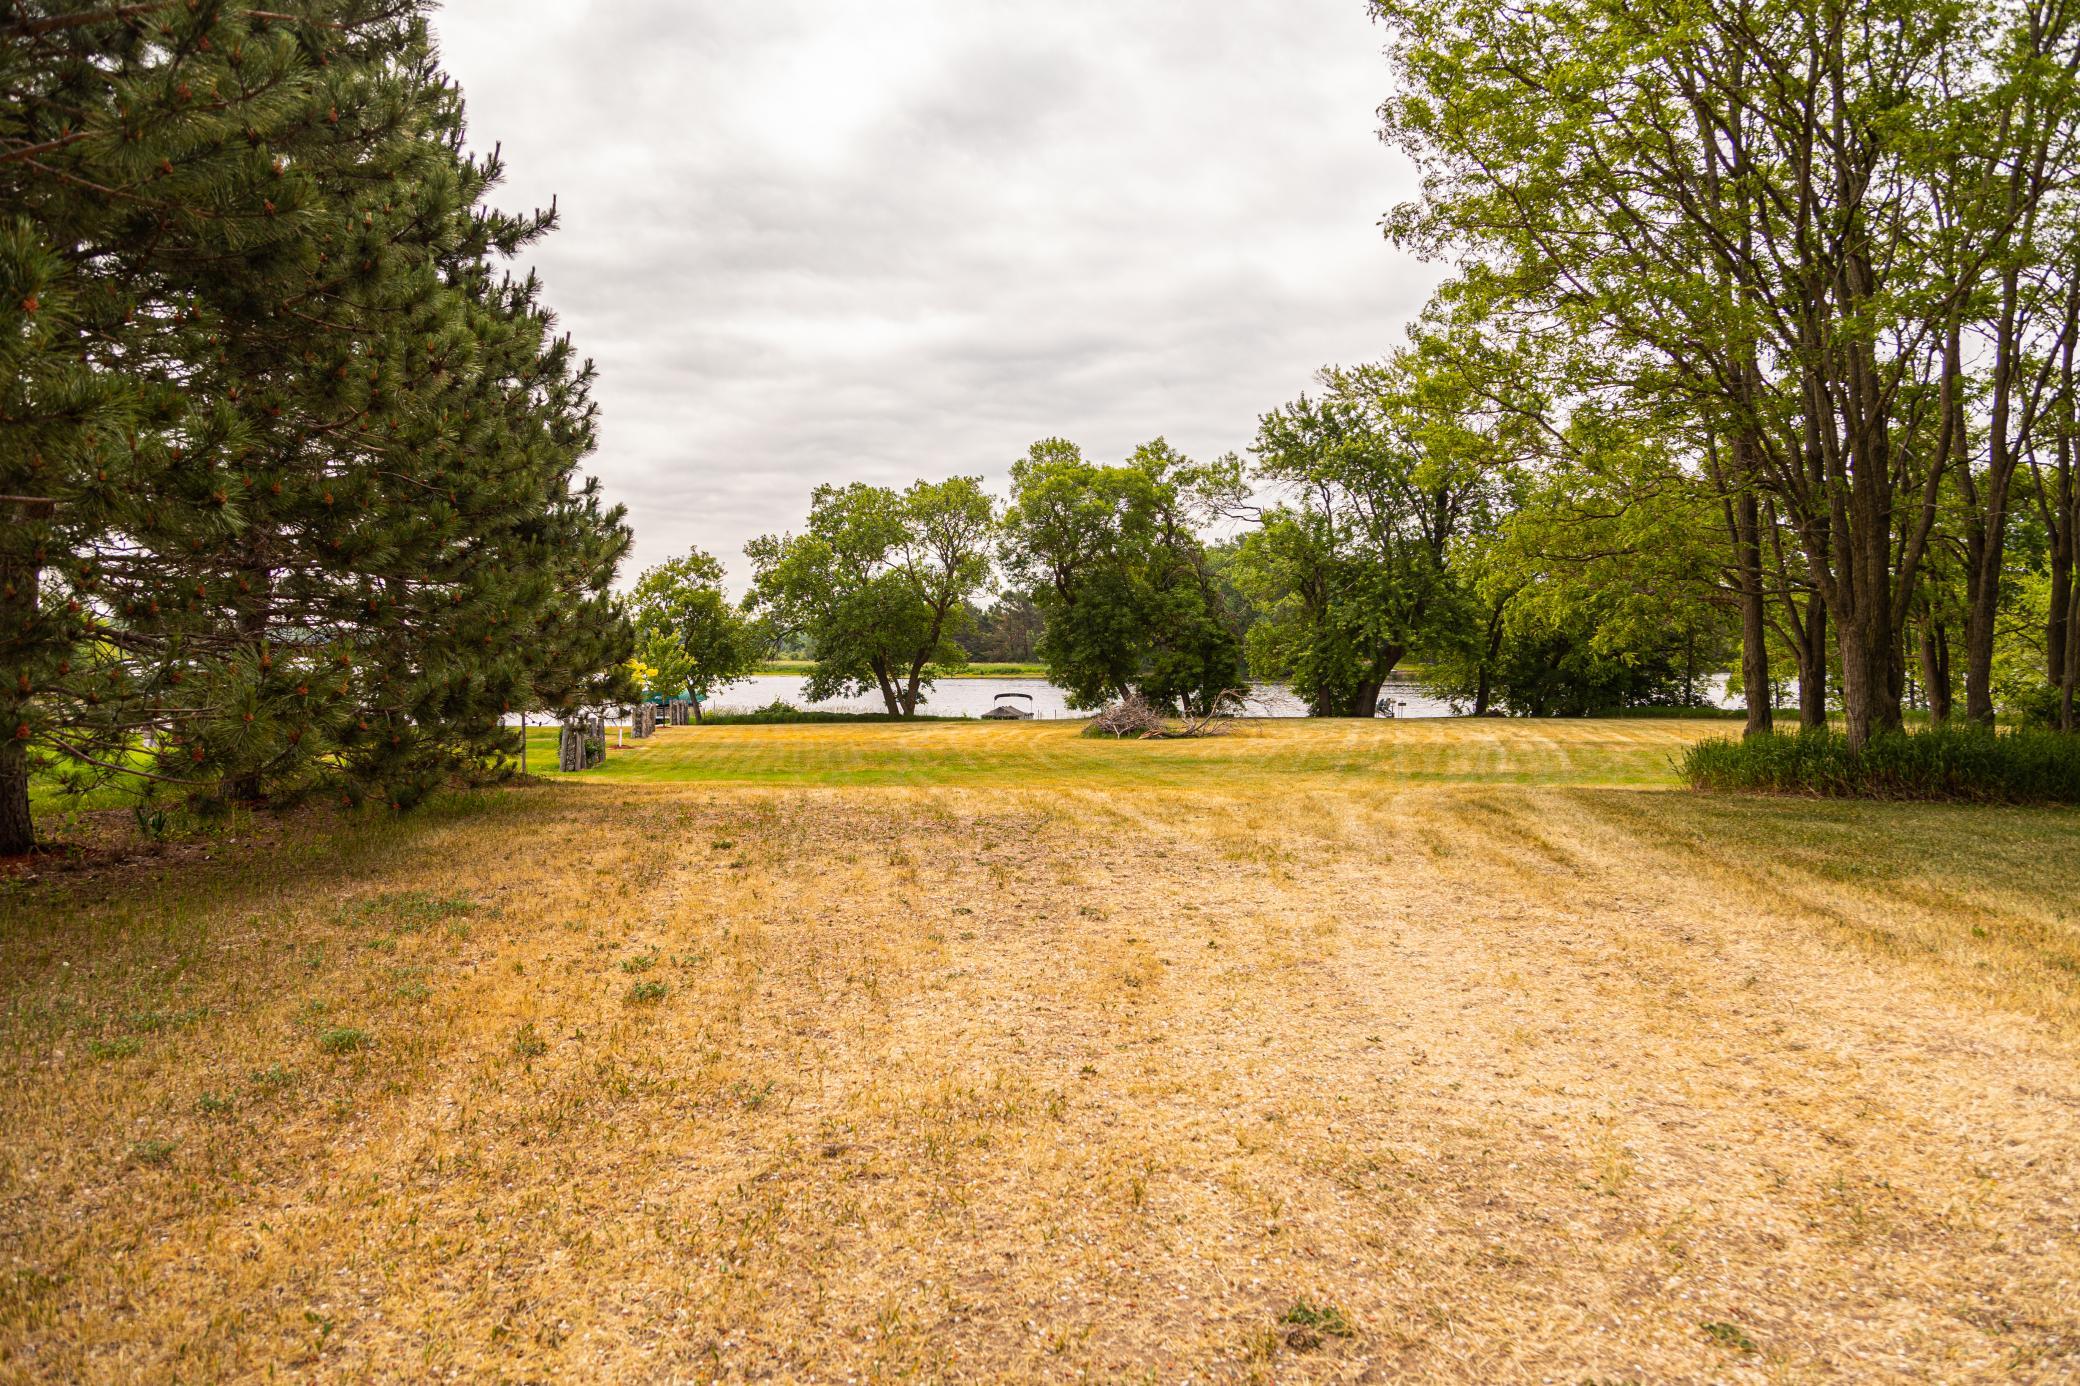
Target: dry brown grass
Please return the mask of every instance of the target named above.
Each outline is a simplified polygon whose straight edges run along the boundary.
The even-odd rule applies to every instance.
[[[606,782],[509,793],[393,828],[302,835],[168,873],[46,881],[0,897],[0,1380],[415,1379],[2056,1380],[2080,1368],[2080,910],[2071,887],[2071,813],[1704,800],[1678,791],[1410,781],[1276,770],[1349,727],[1237,737],[1263,764],[1185,788],[1011,773],[994,788]],[[787,756],[848,755],[846,727],[788,728]]]

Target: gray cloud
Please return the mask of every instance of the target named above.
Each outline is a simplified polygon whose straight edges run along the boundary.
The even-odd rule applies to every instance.
[[[498,199],[513,208],[559,201],[564,225],[533,257],[551,305],[601,371],[602,445],[592,467],[635,522],[638,567],[697,544],[721,555],[741,581],[746,538],[799,525],[814,483],[981,474],[997,484],[1032,439],[1059,433],[1107,460],[1158,434],[1198,457],[1247,447],[1258,413],[1304,389],[1314,368],[1391,349],[1437,276],[1379,239],[1377,216],[1413,191],[1413,172],[1372,135],[1387,76],[1361,0],[1225,0],[1221,5],[1075,0],[1041,8],[975,0],[896,0],[869,7],[796,0],[450,0],[436,21],[446,65],[466,92],[473,146],[502,145],[510,176]]]

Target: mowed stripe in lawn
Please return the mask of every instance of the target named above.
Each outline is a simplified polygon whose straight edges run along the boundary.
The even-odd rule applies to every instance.
[[[1287,792],[1313,779],[1340,782],[1386,779],[1407,783],[1673,786],[1673,761],[1691,741],[1728,730],[1717,721],[1425,719],[1373,720],[1268,719],[1240,722],[1226,735],[1162,741],[1117,741],[1081,736],[1082,722],[930,722],[664,728],[647,740],[610,747],[605,764],[580,776],[585,781],[917,786],[946,785],[1017,787],[1041,784],[1110,789],[1204,788]],[[530,743],[530,769],[554,768],[554,731],[538,729]]]

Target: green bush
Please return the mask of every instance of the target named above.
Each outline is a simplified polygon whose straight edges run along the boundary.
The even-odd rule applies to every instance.
[[[2037,683],[2011,698],[2006,709],[2018,723],[2026,727],[2055,728],[2060,720],[2061,708],[2061,691],[2057,686],[2046,683]]]
[[[1694,789],[1874,799],[2080,804],[2080,737],[2029,728],[1997,732],[1984,727],[1952,727],[1876,735],[1860,750],[1852,750],[1845,735],[1828,729],[1741,739],[1714,738],[1694,744],[1677,766]]]

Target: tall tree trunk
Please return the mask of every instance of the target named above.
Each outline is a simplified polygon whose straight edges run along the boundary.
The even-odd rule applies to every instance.
[[[884,700],[886,711],[891,716],[899,717],[903,715],[898,690],[885,661],[878,658],[870,662],[870,667]]]
[[[1919,644],[1921,671],[1932,726],[1946,725],[1951,715],[1953,699],[1953,683],[1947,630],[1940,619],[1930,614],[1919,625]]]
[[[1773,694],[1770,681],[1767,646],[1766,596],[1762,568],[1760,507],[1752,486],[1733,499],[1736,560],[1739,585],[1738,598],[1742,624],[1742,680],[1746,711],[1744,738],[1768,734],[1773,730]],[[1752,475],[1753,463],[1737,463],[1746,475]],[[1736,453],[1744,456],[1749,450],[1744,444]]]
[[[1829,666],[1828,617],[1825,602],[1815,593],[1808,597],[1802,629],[1803,638],[1798,653],[1800,693],[1800,725],[1802,730],[1818,730],[1826,727],[1828,720],[1828,688]]]
[[[1842,669],[1842,693],[1847,737],[1851,746],[1860,748],[1874,735],[1901,729],[1903,722],[1898,694],[1898,662],[1895,656],[1894,630],[1888,617],[1866,607],[1837,622]]]
[[[1503,619],[1507,598],[1496,602],[1489,618],[1485,653],[1479,665],[1473,713],[1475,717],[1483,716],[1488,712],[1492,694],[1493,667],[1499,655],[1504,630]]]
[[[1401,645],[1388,645],[1377,651],[1366,673],[1352,693],[1350,704],[1343,715],[1355,717],[1374,717],[1378,715],[1378,706],[1384,684],[1406,652],[1406,647]]]
[[[2067,604],[2063,646],[2063,664],[2057,679],[2060,692],[2060,726],[2062,731],[2072,733],[2080,729],[2080,723],[2076,723],[2076,689],[2080,689],[2080,593],[2071,593]],[[2080,492],[2068,487],[2063,496],[2066,506],[2064,523],[2069,539],[2080,531]]]
[[[25,668],[0,669],[0,856],[27,853],[35,847],[34,825],[29,799],[29,763],[26,736],[31,676]],[[25,502],[19,509],[10,503],[0,515],[0,524],[24,526],[16,535],[17,543],[9,546],[22,556],[11,561],[0,557],[0,628],[10,639],[35,627],[41,566],[34,560],[35,547],[23,522],[40,507]]]
[[[2073,556],[2069,547],[2055,544],[2050,555],[2049,576],[2049,609],[2046,624],[2046,680],[2055,686],[2061,682],[2066,662],[2066,650],[2073,596]]]
[[[35,848],[34,826],[28,791],[29,771],[27,743],[11,734],[0,740],[0,856],[23,854]]]
[[[2080,687],[2080,600],[2069,604],[2064,652],[2065,660],[2060,681],[2060,727],[2063,732],[2072,733],[2080,729],[2080,724],[2076,724],[2076,687]],[[2080,522],[2080,506],[2076,506],[2073,519]]]
[[[1995,718],[1992,690],[1992,667],[2009,502],[2018,455],[2009,434],[2012,413],[2018,272],[2011,267],[2002,278],[2002,309],[1997,326],[1984,491],[1976,483],[1966,450],[1968,431],[1961,421],[1948,431],[1955,440],[1956,451],[1951,468],[1966,499],[1965,527],[1966,561],[1965,669],[1966,717],[1989,727]],[[1955,328],[1946,351],[1945,409],[1961,409],[1961,369]],[[1955,371],[1959,381],[1948,378]]]
[[[245,556],[248,581],[256,590],[246,593],[235,615],[235,627],[241,642],[249,651],[257,652],[262,648],[267,630],[269,604],[273,585],[271,568],[257,547],[249,545]],[[225,796],[233,802],[252,804],[261,800],[263,789],[262,777],[258,769],[250,769],[232,777],[225,785]]]
[[[2068,655],[2074,629],[2076,529],[2080,529],[2080,499],[2075,486],[2075,359],[2076,339],[2080,339],[2080,283],[2069,284],[2063,339],[2060,344],[2060,380],[2055,413],[2055,482],[2047,485],[2040,476],[2036,496],[2050,536],[2049,555],[2050,598],[2046,630],[2046,676],[2049,683],[2069,694]],[[2062,725],[2070,731],[2070,718],[2062,716]]]

